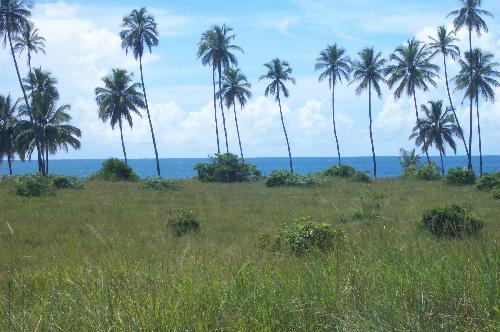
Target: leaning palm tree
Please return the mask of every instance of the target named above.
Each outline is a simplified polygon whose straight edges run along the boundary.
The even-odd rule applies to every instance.
[[[421,105],[421,110],[425,116],[413,129],[413,132],[409,139],[416,139],[416,146],[421,146],[423,151],[427,151],[433,145],[440,153],[441,168],[443,177],[445,173],[444,168],[443,155],[446,155],[446,145],[449,145],[456,154],[456,144],[454,141],[454,136],[461,136],[460,130],[456,124],[453,113],[450,107],[447,107],[443,112],[443,101],[429,101],[429,107],[426,105]]]
[[[10,95],[6,97],[0,95],[0,164],[6,156],[9,170],[9,174],[12,175],[12,164],[16,150],[15,146],[17,122],[16,114],[18,101],[14,102],[13,101]]]
[[[360,95],[364,90],[368,89],[369,101],[369,128],[372,153],[374,177],[377,177],[376,159],[372,129],[372,103],[371,105],[372,86],[379,98],[382,96],[380,82],[387,82],[383,76],[384,68],[386,60],[382,58],[381,52],[375,54],[374,47],[369,48],[365,48],[357,55],[361,58],[353,63],[353,79],[350,84],[357,82],[360,82],[356,90],[356,94]]]
[[[246,75],[243,74],[240,69],[230,68],[225,70],[222,80],[221,98],[225,101],[227,109],[233,106],[234,117],[236,126],[241,157],[244,164],[244,158],[241,141],[236,109],[236,102],[240,104],[240,109],[243,109],[248,99],[250,99],[252,95],[250,91],[251,85],[248,81]]]
[[[448,74],[447,67],[447,57],[449,57],[453,60],[456,60],[460,58],[460,49],[455,43],[459,41],[459,39],[455,37],[455,31],[448,31],[445,26],[441,26],[437,28],[436,37],[428,36],[431,41],[428,45],[429,50],[433,51],[432,58],[438,54],[442,54],[443,58],[443,62],[446,88],[450,107],[451,107],[456,123],[460,131],[463,133],[463,131],[458,118],[456,112],[451,96],[449,84]],[[469,156],[468,148],[465,139],[464,135],[462,135],[462,139],[467,156]]]
[[[347,82],[351,69],[351,62],[349,57],[345,55],[345,50],[335,45],[328,45],[320,54],[316,61],[315,70],[323,70],[319,77],[319,81],[322,81],[328,78],[329,86],[332,90],[332,114],[334,133],[336,142],[339,167],[341,164],[341,158],[338,138],[336,129],[335,114],[335,89],[337,82],[341,83],[343,77]]]
[[[409,97],[413,97],[417,126],[420,122],[416,96],[416,90],[420,89],[427,92],[429,89],[428,85],[437,86],[434,80],[438,75],[439,67],[431,62],[432,54],[428,48],[422,43],[413,38],[407,41],[406,45],[396,48],[395,52],[390,57],[391,64],[386,68],[385,73],[389,76],[388,80],[388,84],[391,89],[397,85],[394,94],[394,98],[399,99],[405,92]],[[430,165],[430,159],[426,151],[426,157]]]
[[[158,28],[156,23],[154,17],[148,14],[145,8],[141,8],[140,10],[134,10],[127,16],[123,18],[122,26],[124,29],[120,34],[122,41],[122,48],[124,48],[127,54],[129,50],[131,50],[136,60],[139,60],[140,68],[141,80],[146,111],[148,118],[156,159],[157,175],[161,175],[157,146],[149,109],[144,81],[142,61],[144,50],[147,47],[150,53],[152,52],[152,47],[156,47],[159,43],[158,36]]]
[[[263,65],[268,69],[267,73],[259,78],[259,81],[264,80],[271,81],[265,90],[265,94],[266,98],[270,94],[275,96],[276,101],[278,102],[280,113],[282,126],[287,144],[288,150],[290,170],[293,174],[293,167],[291,151],[282,111],[280,93],[287,99],[289,96],[289,91],[285,84],[288,81],[295,85],[296,81],[291,75],[293,71],[288,62],[280,60],[279,58],[275,58],[270,62]]]
[[[125,162],[128,163],[126,151],[123,137],[122,120],[127,121],[131,129],[133,125],[132,112],[141,116],[139,109],[144,109],[145,105],[144,100],[144,95],[137,90],[142,86],[138,83],[132,83],[133,74],[121,69],[113,69],[112,74],[102,79],[105,87],[99,87],[95,89],[96,101],[99,107],[98,117],[104,122],[109,121],[113,130],[117,122],[119,126],[122,146]]]
[[[455,10],[449,13],[446,17],[455,16],[453,23],[456,31],[457,31],[465,27],[468,31],[469,47],[469,52],[471,55],[473,51],[472,44],[472,31],[474,30],[479,38],[483,31],[488,33],[488,27],[482,16],[494,17],[490,12],[479,8],[483,5],[481,0],[459,0],[462,6],[459,10]],[[469,97],[469,145],[468,168],[472,170],[472,143],[473,111],[473,101],[474,97],[471,93]],[[472,67],[470,67],[469,76],[473,77]]]

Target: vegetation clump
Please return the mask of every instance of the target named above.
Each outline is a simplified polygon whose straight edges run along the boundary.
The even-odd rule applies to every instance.
[[[292,186],[306,186],[314,184],[314,180],[312,176],[305,176],[293,173],[286,170],[274,170],[267,179],[265,183],[267,187]]]
[[[428,164],[424,166],[420,167],[413,171],[411,171],[405,174],[405,175],[413,178],[417,180],[428,181],[440,180],[441,176],[437,167],[432,161],[431,164]]]
[[[235,155],[230,153],[224,154],[217,154],[213,157],[211,157],[211,163],[199,163],[193,168],[197,171],[199,180],[205,182],[244,182],[258,179],[261,175],[261,171],[254,165],[250,164],[246,164]]]
[[[354,168],[350,166],[345,165],[341,165],[339,166],[333,166],[327,169],[322,173],[327,176],[331,176],[345,178],[349,178],[355,174],[356,172]]]
[[[168,220],[167,225],[167,229],[175,236],[179,237],[191,232],[198,232],[201,226],[201,222],[200,219],[196,213],[190,210],[180,210],[175,212],[175,216]]]
[[[449,170],[447,175],[445,179],[446,184],[461,186],[470,185],[474,184],[476,180],[476,176],[473,170],[464,168],[455,168]]]
[[[493,189],[491,192],[492,197],[495,199],[500,200],[500,187],[496,187],[498,188]]]
[[[182,189],[182,188],[181,184],[177,181],[167,179],[160,177],[149,177],[144,180],[142,184],[142,188],[148,190],[154,190],[162,192],[173,191],[177,191]]]
[[[497,188],[500,188],[500,172],[495,172],[497,173],[489,174],[485,174],[479,178],[479,180],[476,186],[476,188],[482,191],[490,191]]]
[[[483,226],[483,222],[477,218],[465,208],[456,205],[452,205],[448,207],[438,207],[425,211],[422,218],[422,224],[433,234],[440,237],[446,236],[447,237],[462,237],[465,235],[472,235],[477,233]]]
[[[140,180],[138,176],[133,170],[133,169],[124,162],[115,158],[111,158],[105,161],[104,161],[101,167],[101,170],[91,176],[91,179],[100,179],[110,181],[135,181]]]
[[[381,214],[380,210],[381,210],[384,201],[386,197],[385,193],[377,192],[368,192],[360,195],[361,204],[360,202],[360,208],[356,210],[353,214],[353,218],[358,219],[373,219],[380,218]]]
[[[56,189],[84,189],[84,184],[82,180],[76,177],[64,176],[54,176],[52,177],[54,186]]]
[[[39,174],[29,174],[24,176],[16,178],[15,183],[15,194],[25,197],[30,197],[51,196],[55,195],[56,191],[56,187],[55,187],[52,179],[46,176]]]
[[[371,179],[366,173],[362,172],[355,172],[350,178],[351,182],[366,183],[370,183],[371,181]]]

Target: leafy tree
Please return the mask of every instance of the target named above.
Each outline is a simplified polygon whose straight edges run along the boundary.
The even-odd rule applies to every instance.
[[[386,68],[385,73],[389,76],[388,80],[388,84],[390,88],[396,87],[394,94],[394,98],[399,99],[405,92],[409,97],[413,97],[417,122],[417,125],[420,126],[420,122],[416,97],[416,90],[420,89],[424,91],[429,91],[428,83],[436,87],[437,85],[434,80],[438,75],[439,67],[431,63],[432,54],[422,42],[412,39],[407,41],[406,45],[396,48],[395,52],[390,57],[391,64]],[[430,159],[426,150],[425,152],[429,165]]]
[[[320,54],[316,61],[315,70],[323,70],[319,77],[319,81],[322,81],[328,78],[329,86],[332,90],[332,115],[334,131],[334,134],[336,142],[339,167],[341,164],[341,160],[340,151],[336,128],[335,115],[335,89],[337,82],[341,83],[343,78],[348,82],[352,64],[350,58],[345,55],[346,51],[335,44],[333,45],[327,45],[326,49],[320,52]]]
[[[17,122],[16,114],[18,101],[14,102],[13,101],[10,95],[6,97],[0,95],[0,164],[5,156],[8,162],[9,174],[12,175],[12,162],[14,158],[16,151],[15,145],[17,126],[18,120]]]
[[[267,80],[271,83],[266,87],[265,92],[266,97],[270,94],[275,96],[276,101],[278,102],[280,113],[282,126],[287,144],[289,157],[290,170],[293,174],[293,167],[290,146],[284,122],[281,104],[281,100],[280,93],[287,99],[289,96],[289,91],[285,84],[288,82],[295,84],[296,80],[291,76],[293,71],[288,62],[276,58],[263,65],[268,69],[267,73],[259,78],[259,80]]]
[[[387,82],[383,76],[384,68],[386,60],[382,58],[381,52],[375,54],[374,47],[363,49],[359,54],[359,60],[356,60],[353,64],[353,78],[350,84],[357,82],[360,82],[356,89],[356,94],[359,96],[363,91],[368,90],[369,98],[369,128],[372,153],[374,177],[377,177],[376,158],[373,138],[372,129],[372,103],[371,105],[372,86],[379,98],[382,96],[380,82]]]
[[[233,106],[234,115],[237,132],[240,151],[241,157],[244,164],[244,157],[242,148],[236,109],[236,102],[238,102],[241,109],[245,106],[247,99],[250,99],[252,95],[250,91],[251,85],[248,81],[246,75],[243,74],[240,69],[235,69],[231,68],[225,70],[223,77],[223,81],[221,93],[222,93],[222,97],[225,101],[228,109]]]
[[[418,169],[420,165],[420,155],[416,153],[415,149],[410,150],[406,150],[402,148],[401,147],[400,152],[399,160],[402,168],[405,173],[408,172],[414,171]]]
[[[125,49],[126,53],[131,50],[136,60],[139,60],[140,68],[141,80],[146,111],[148,118],[156,159],[157,175],[161,175],[157,146],[149,109],[143,73],[142,59],[145,47],[152,53],[152,47],[156,47],[159,43],[158,36],[159,36],[157,23],[155,21],[154,17],[148,14],[145,7],[138,10],[134,10],[127,16],[123,18],[122,27],[125,29],[121,31],[120,36],[122,40],[122,48]]]
[[[112,74],[102,79],[104,83],[105,87],[99,87],[95,89],[96,101],[99,107],[98,117],[104,122],[110,121],[112,130],[118,122],[120,132],[121,140],[125,163],[128,163],[123,136],[122,121],[127,121],[131,129],[133,125],[132,112],[140,116],[140,109],[144,109],[145,105],[144,100],[144,95],[137,90],[142,86],[138,83],[132,83],[133,74],[121,69],[113,69]]]
[[[443,112],[443,101],[429,101],[429,107],[426,105],[421,105],[421,110],[425,117],[420,122],[420,124],[414,127],[413,132],[410,138],[415,138],[417,146],[422,146],[422,151],[427,151],[432,145],[439,151],[440,155],[442,173],[444,177],[444,170],[443,155],[446,155],[446,145],[449,145],[456,154],[456,144],[454,140],[454,136],[460,137],[461,133],[455,122],[452,110],[448,106]]]

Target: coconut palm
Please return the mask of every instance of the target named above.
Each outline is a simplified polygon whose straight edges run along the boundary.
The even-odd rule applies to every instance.
[[[354,61],[352,69],[353,73],[353,78],[350,84],[360,82],[356,89],[356,93],[358,96],[364,91],[368,89],[369,101],[369,126],[373,165],[374,177],[377,177],[376,159],[372,129],[372,103],[371,105],[372,87],[380,98],[382,95],[380,82],[386,82],[386,81],[383,75],[386,60],[382,58],[381,52],[375,54],[374,47],[366,48],[359,53],[359,60]]]
[[[12,163],[14,156],[16,152],[15,145],[17,125],[17,120],[16,116],[18,100],[14,103],[10,95],[6,97],[0,95],[0,164],[6,156],[9,170],[9,174],[12,175]]]
[[[140,109],[144,109],[145,105],[144,100],[144,95],[137,90],[142,86],[138,83],[133,83],[133,74],[121,69],[113,69],[112,74],[102,79],[104,83],[105,87],[99,87],[95,89],[96,101],[99,107],[98,117],[104,122],[110,121],[112,130],[118,122],[122,146],[125,162],[128,163],[126,151],[123,136],[123,120],[127,121],[131,129],[133,125],[132,112],[140,116]]]
[[[460,0],[462,7],[449,13],[446,17],[455,16],[453,23],[456,32],[463,28],[467,28],[468,32],[469,48],[469,53],[473,53],[472,42],[472,32],[475,31],[478,37],[480,37],[483,31],[488,33],[488,26],[483,18],[484,16],[493,17],[493,15],[489,12],[480,8],[482,4],[482,0]],[[472,170],[472,143],[473,111],[473,101],[474,97],[471,93],[469,97],[469,147],[468,168]],[[473,74],[471,66],[468,74],[472,77]]]
[[[245,105],[248,99],[250,99],[252,95],[250,91],[251,85],[248,81],[246,75],[243,74],[240,69],[234,68],[230,68],[225,70],[222,80],[223,81],[222,85],[221,96],[225,101],[228,110],[233,105],[234,118],[237,131],[240,153],[243,162],[244,164],[244,159],[237,116],[236,109],[236,102],[238,102],[241,110]]]
[[[41,53],[45,54],[45,38],[41,37],[38,30],[34,26],[32,22],[30,22],[23,27],[21,32],[15,39],[14,49],[21,55],[25,50],[27,54],[29,73],[32,73],[32,68],[31,61],[33,52],[36,54]]]
[[[459,41],[459,39],[455,37],[455,31],[448,31],[445,26],[438,27],[436,32],[436,36],[431,36],[427,37],[432,41],[428,45],[428,49],[433,52],[431,56],[433,57],[439,54],[443,55],[443,63],[447,93],[450,107],[451,107],[456,123],[460,131],[463,133],[463,131],[458,118],[456,112],[451,96],[449,84],[448,74],[447,67],[447,57],[450,57],[452,60],[456,60],[460,58],[460,52],[459,48],[455,43]],[[467,156],[469,157],[468,147],[463,134],[462,135],[462,139]]]
[[[443,112],[443,101],[428,101],[429,107],[426,105],[421,105],[421,112],[426,116],[413,128],[413,132],[409,139],[416,139],[416,145],[422,147],[422,151],[428,151],[429,148],[433,146],[438,150],[440,154],[441,168],[443,176],[445,175],[443,159],[443,155],[446,155],[446,145],[450,146],[452,150],[456,153],[456,144],[454,141],[454,136],[461,137],[461,133],[455,122],[455,119],[452,111],[450,107],[447,107]]]
[[[288,149],[290,170],[293,174],[293,167],[291,151],[288,137],[284,121],[281,104],[281,95],[288,99],[289,95],[289,91],[285,84],[288,82],[295,84],[296,80],[291,76],[293,71],[288,62],[280,60],[279,58],[275,58],[270,62],[263,65],[267,68],[267,73],[259,78],[259,81],[264,80],[270,81],[270,84],[266,87],[265,92],[266,98],[269,94],[273,95],[278,103],[280,112],[282,126],[287,144]]]
[[[400,151],[399,161],[404,172],[413,171],[417,169],[418,169],[420,162],[420,155],[416,153],[416,149],[408,150],[401,148]]]
[[[428,48],[422,43],[414,38],[407,41],[406,45],[396,48],[395,52],[390,57],[391,64],[386,68],[385,73],[389,76],[388,80],[388,84],[391,89],[397,85],[394,94],[394,99],[399,99],[405,92],[407,96],[413,97],[417,126],[420,122],[416,96],[416,90],[420,89],[424,91],[429,91],[429,84],[436,87],[437,85],[433,78],[438,77],[437,73],[440,68],[436,65],[431,63],[432,54]],[[430,159],[426,151],[426,156],[430,166]]]
[[[338,138],[336,129],[335,114],[335,89],[337,82],[341,83],[343,77],[347,82],[351,69],[351,62],[349,57],[345,55],[345,50],[335,45],[327,45],[326,49],[320,52],[320,54],[316,61],[315,70],[323,70],[319,77],[320,82],[328,78],[329,86],[332,90],[332,114],[334,133],[336,142],[339,167],[341,164],[341,158]]]
[[[122,48],[124,48],[127,54],[129,50],[131,50],[136,60],[139,60],[140,68],[141,80],[146,111],[148,118],[156,159],[157,175],[160,176],[161,174],[158,153],[155,136],[151,119],[144,80],[143,72],[142,59],[145,47],[152,53],[152,47],[156,47],[159,43],[158,36],[158,28],[156,23],[154,17],[148,14],[145,7],[138,10],[134,10],[127,16],[123,18],[122,26],[124,29],[120,34],[122,41]]]

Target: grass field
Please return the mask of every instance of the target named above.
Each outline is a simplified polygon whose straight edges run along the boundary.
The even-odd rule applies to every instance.
[[[452,187],[439,182],[416,182],[402,179],[379,180],[371,184],[358,184],[335,180],[325,185],[306,188],[266,188],[262,182],[224,185],[185,181],[181,191],[163,193],[142,190],[132,183],[87,182],[85,190],[62,190],[55,197],[26,199],[13,195],[11,181],[0,181],[0,330],[5,331],[138,331],[214,331],[343,330],[347,331],[434,330],[494,331],[500,324],[500,280],[499,276],[500,202],[472,187]],[[331,223],[346,233],[346,246],[329,254],[313,253],[298,257],[285,253],[274,253],[258,248],[260,234],[275,232],[280,225],[307,214],[319,221]],[[469,207],[486,223],[479,236],[459,240],[437,239],[417,225],[424,209],[458,202]],[[178,238],[167,232],[166,225],[171,209],[194,209],[203,219],[202,232]],[[352,217],[367,192],[385,193],[382,208],[373,212],[378,216],[360,220]]]

